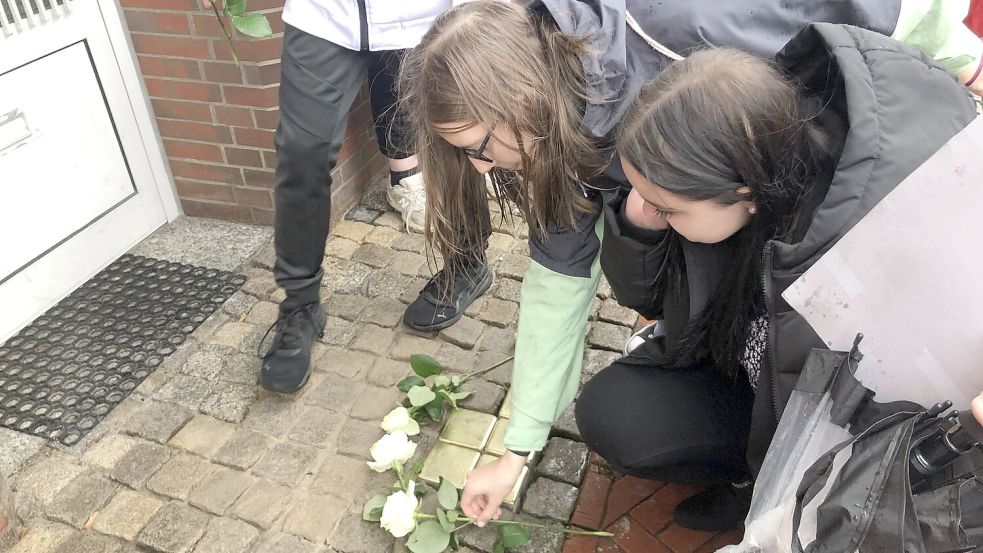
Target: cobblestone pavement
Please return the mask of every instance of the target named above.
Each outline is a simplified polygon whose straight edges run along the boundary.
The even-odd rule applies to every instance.
[[[12,553],[113,553],[151,551],[166,553],[383,553],[405,550],[378,527],[360,521],[362,502],[391,481],[391,476],[372,473],[365,464],[370,446],[382,433],[378,423],[400,397],[393,385],[409,373],[408,357],[415,352],[432,355],[452,370],[466,372],[484,368],[512,353],[520,283],[529,262],[525,227],[506,222],[491,236],[489,256],[497,277],[490,290],[467,310],[465,319],[436,336],[413,335],[399,323],[403,311],[432,274],[421,235],[405,233],[398,215],[369,200],[334,228],[326,247],[323,299],[328,317],[325,334],[314,350],[314,373],[308,385],[296,395],[283,396],[263,391],[255,384],[260,362],[255,355],[263,334],[274,321],[282,294],[271,275],[274,253],[271,243],[261,248],[240,270],[249,278],[242,288],[80,443],[68,449],[0,429],[0,469],[10,477],[15,513],[27,529]],[[580,481],[597,473],[579,439],[571,408],[556,425],[555,436],[536,468],[518,516],[567,522],[574,512]],[[603,284],[592,313],[585,367],[585,380],[616,358],[635,316],[617,305]],[[472,383],[478,392],[466,407],[487,412],[497,410],[510,376],[508,365]],[[462,536],[465,552],[490,551],[494,533],[473,531]],[[560,536],[539,534],[522,550],[557,553],[564,547]],[[425,429],[417,455],[425,455],[435,440],[436,428]]]

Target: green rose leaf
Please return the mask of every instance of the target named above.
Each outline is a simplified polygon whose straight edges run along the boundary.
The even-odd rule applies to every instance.
[[[367,501],[363,508],[363,512],[362,516],[363,520],[371,522],[379,522],[381,518],[383,508],[386,502],[387,496],[383,494],[377,494]]]
[[[427,413],[434,422],[438,422],[441,420],[443,413],[443,398],[437,398],[427,404],[425,408]]]
[[[436,514],[438,522],[443,529],[450,533],[454,531],[454,526],[448,519],[444,511],[440,509],[437,509]]]
[[[465,399],[473,394],[470,390],[465,392],[454,392],[450,393],[450,396],[455,402],[460,400]]]
[[[232,25],[243,34],[253,37],[258,38],[268,37],[272,35],[272,30],[270,24],[265,15],[261,14],[250,14],[246,15],[232,15]]]
[[[246,5],[246,0],[224,0],[224,8],[227,13],[234,16],[240,16],[245,13]]]
[[[450,541],[451,534],[447,531],[436,521],[430,520],[419,525],[409,537],[406,543],[407,548],[414,553],[440,553],[444,552]]]
[[[438,502],[444,509],[453,510],[457,508],[458,500],[458,492],[452,483],[441,477],[438,493]]]
[[[518,547],[529,541],[530,537],[528,530],[523,526],[512,524],[506,525],[498,525],[499,538],[504,548],[510,549]]]
[[[437,397],[445,401],[451,405],[452,409],[457,409],[458,407],[455,399],[444,389],[437,390]]]
[[[406,481],[415,480],[421,471],[423,467],[425,459],[418,459],[410,468],[405,474]]]
[[[462,379],[463,378],[459,375],[454,375],[450,378],[452,383],[455,388],[461,385]]]
[[[415,354],[410,356],[410,363],[413,370],[417,375],[423,378],[443,373],[443,367],[433,358],[427,355],[419,354]]]
[[[455,522],[460,518],[461,514],[456,509],[454,510],[448,510],[447,513],[448,520],[451,522]]]
[[[497,538],[495,542],[493,548],[493,553],[505,553],[505,548],[501,541],[501,538]]]
[[[457,551],[460,547],[460,545],[456,533],[452,532],[450,536],[450,546],[452,550]]]
[[[451,379],[447,376],[442,374],[435,377],[434,383],[436,387],[441,388],[446,388],[451,385]]]
[[[416,386],[425,386],[426,384],[425,380],[416,375],[412,375],[399,382],[396,388],[405,393],[411,389]]]
[[[417,407],[429,404],[436,398],[436,394],[429,388],[425,386],[415,386],[409,390],[407,394],[412,406]]]

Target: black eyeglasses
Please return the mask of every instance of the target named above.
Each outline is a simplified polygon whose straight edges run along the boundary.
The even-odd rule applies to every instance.
[[[494,163],[494,161],[483,154],[492,136],[492,131],[489,131],[477,149],[465,148],[459,148],[469,158],[488,163]]]

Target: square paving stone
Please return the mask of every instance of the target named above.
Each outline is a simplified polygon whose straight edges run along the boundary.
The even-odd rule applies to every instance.
[[[479,354],[473,368],[476,371],[492,369],[481,374],[482,379],[507,387],[511,385],[511,381],[513,368],[513,362],[510,358],[510,355],[496,352],[486,351]]]
[[[475,467],[479,457],[479,452],[471,449],[446,442],[439,441],[430,452],[420,474],[420,478],[436,485],[442,477],[459,488],[463,488],[467,473]]]
[[[75,542],[75,531],[70,527],[38,519],[39,520],[32,521],[23,537],[10,551],[10,553],[46,553]]]
[[[349,345],[349,349],[373,354],[387,350],[395,339],[396,334],[393,329],[383,328],[376,325],[363,323],[359,327],[355,338]]]
[[[418,274],[421,268],[426,265],[426,257],[417,253],[405,251],[397,251],[390,266],[391,269],[404,275],[409,276],[414,276]]]
[[[32,497],[41,505],[49,503],[67,486],[80,475],[85,472],[86,468],[77,464],[75,459],[61,452],[53,451],[49,454],[46,452],[34,458],[16,477],[16,487],[18,491]],[[100,443],[106,442],[105,438]]]
[[[59,492],[47,506],[46,511],[49,517],[60,522],[64,522],[80,529],[92,514],[104,506],[114,494],[116,487],[112,482],[101,476],[90,473],[80,475]]]
[[[242,421],[251,405],[257,397],[256,387],[254,383],[246,384],[231,382],[220,382],[215,388],[202,402],[200,409],[203,413],[224,421],[232,423],[238,423]]]
[[[335,374],[327,373],[318,387],[304,397],[306,402],[339,413],[347,413],[365,384],[360,382],[356,382]],[[296,414],[292,414],[292,420],[296,421]],[[285,434],[285,429],[280,432],[274,434]]]
[[[319,340],[326,344],[341,347],[346,347],[354,337],[356,328],[352,322],[336,317],[329,316],[326,321],[323,335]]]
[[[488,298],[485,303],[485,306],[481,314],[481,319],[490,325],[502,328],[506,328],[510,326],[515,322],[518,311],[518,304],[508,301],[495,298]]]
[[[275,394],[270,394],[261,398],[252,405],[241,426],[248,429],[272,436],[281,436],[286,435],[291,427],[296,423],[303,408],[298,402],[291,398]]]
[[[193,417],[193,413],[182,406],[148,400],[136,414],[128,422],[125,429],[126,432],[161,444],[165,443],[186,423]]]
[[[349,321],[356,321],[370,301],[365,296],[348,294],[334,294],[330,300],[324,304],[325,311]]]
[[[340,455],[332,455],[324,460],[310,488],[317,493],[324,494],[329,493],[340,497],[353,498],[363,491],[370,480],[372,473],[364,461]]]
[[[54,550],[54,553],[119,553],[123,548],[123,544],[116,539],[91,532],[86,532],[74,539],[62,542],[60,546]]]
[[[140,531],[164,504],[161,500],[133,491],[124,489],[117,494],[109,504],[98,513],[92,526],[96,531],[130,541],[134,539]]]
[[[236,470],[221,468],[216,470],[192,492],[189,498],[190,504],[203,510],[220,516],[224,514],[232,505],[253,482],[254,478]]]
[[[550,439],[544,452],[541,460],[537,467],[537,472],[544,476],[576,486],[580,486],[587,468],[588,455],[589,451],[585,444],[567,439],[555,437]]]
[[[391,247],[396,250],[403,251],[411,251],[419,254],[423,254],[426,248],[425,242],[422,235],[414,233],[407,233],[409,234],[404,234],[394,241]]]
[[[294,503],[284,522],[283,530],[291,534],[302,536],[315,543],[324,543],[331,534],[334,527],[339,518],[344,515],[351,501],[329,495],[307,495]]]
[[[393,388],[401,381],[412,374],[412,369],[407,361],[396,360],[380,357],[375,362],[367,377],[367,381],[371,384],[378,386]]]
[[[564,524],[568,522],[573,511],[578,495],[578,489],[571,485],[541,477],[534,480],[525,495],[523,506],[523,512],[536,516],[556,520]]]
[[[176,403],[192,410],[197,410],[208,395],[212,390],[209,382],[201,378],[180,374],[169,381],[154,393],[153,398],[165,402]]]
[[[363,312],[360,319],[364,322],[375,324],[381,327],[391,328],[397,325],[402,318],[405,306],[394,298],[384,297],[380,297],[372,300]]]
[[[469,317],[463,317],[449,327],[440,331],[440,335],[449,342],[463,348],[468,349],[474,348],[486,326],[481,322]]]
[[[422,354],[435,356],[439,350],[440,344],[435,341],[415,336],[405,335],[398,336],[396,343],[390,348],[389,355],[390,358],[402,361],[408,361],[413,354]]]
[[[254,527],[242,521],[216,517],[211,520],[205,533],[194,549],[194,553],[246,553],[252,543],[258,539],[259,533]]]
[[[378,297],[387,297],[394,298],[399,297],[406,282],[406,277],[395,271],[385,269],[374,271],[368,278],[366,282],[366,295],[373,298]]]
[[[443,431],[439,434],[441,440],[450,443],[477,450],[482,449],[487,442],[496,420],[493,415],[465,409],[452,410]]]
[[[317,450],[311,447],[291,444],[274,444],[254,467],[252,472],[257,475],[290,486],[295,486],[301,478],[313,470],[317,457]]]
[[[515,347],[515,330],[492,327],[486,327],[479,342],[478,347],[479,351],[491,351],[511,355]]]
[[[458,403],[459,407],[490,414],[495,415],[499,409],[507,391],[501,386],[483,379],[476,378],[468,381],[461,387],[461,391],[468,391],[473,392],[471,395]]]
[[[209,416],[199,415],[186,424],[169,442],[171,446],[181,448],[201,456],[208,458],[229,439],[235,430],[235,426],[226,422],[218,420]]]
[[[239,320],[246,315],[252,307],[258,300],[256,297],[246,294],[241,291],[235,291],[222,306],[222,310],[227,314],[234,319]]]
[[[367,372],[375,361],[375,357],[370,354],[333,347],[325,346],[323,350],[313,363],[314,371],[330,372],[352,379]]]
[[[384,387],[368,386],[363,391],[356,401],[351,411],[351,416],[355,418],[366,420],[380,420],[397,406],[403,397],[403,393],[394,387]]]
[[[192,489],[209,476],[214,469],[214,466],[195,457],[185,454],[179,454],[172,458],[160,468],[158,472],[147,481],[147,488],[156,493],[176,499],[187,500]]]
[[[338,236],[329,236],[325,249],[325,255],[342,259],[349,259],[354,252],[359,246],[358,242]]]
[[[253,553],[318,553],[319,550],[317,546],[302,538],[284,533],[278,533],[265,537],[255,548]]]
[[[339,431],[345,419],[344,415],[316,407],[310,407],[305,409],[300,420],[289,433],[288,438],[294,441],[310,445],[321,446],[331,442]]]
[[[500,299],[517,303],[520,301],[521,293],[521,283],[515,280],[509,279],[500,279],[497,286],[494,291],[493,296]]]
[[[638,317],[638,313],[631,309],[620,305],[613,299],[607,299],[603,301],[599,315],[601,320],[607,322],[627,327],[632,327],[635,323]]]
[[[214,461],[241,470],[245,470],[252,466],[267,449],[270,442],[270,438],[258,432],[246,429],[238,429],[215,454]]]
[[[338,453],[369,460],[369,452],[370,448],[381,436],[384,433],[378,424],[363,421],[354,419],[350,419],[345,422],[337,439],[337,449]]]
[[[553,423],[554,432],[562,437],[572,439],[576,441],[582,441],[582,437],[579,430],[576,420],[575,409],[576,404],[574,403],[567,407],[557,420]]]
[[[189,553],[204,533],[209,522],[209,515],[183,504],[171,502],[161,508],[139,534],[136,541],[141,545],[162,553]]]
[[[102,438],[81,457],[84,462],[106,470],[111,470],[134,444],[139,443],[138,439],[130,436],[119,434],[110,434]]]
[[[292,492],[290,488],[272,482],[268,480],[259,480],[241,496],[231,511],[232,515],[265,529],[269,528],[286,507]]]
[[[340,522],[329,540],[333,550],[339,553],[382,553],[388,551],[394,542],[394,538],[377,524],[370,524],[362,520],[360,513],[349,513],[342,517]]]
[[[631,329],[626,327],[603,322],[593,322],[588,334],[587,341],[590,346],[601,349],[617,352],[621,352],[627,339],[631,333]]]
[[[109,474],[113,479],[135,488],[142,486],[171,456],[171,451],[165,446],[149,443],[138,443],[132,447]]]
[[[563,533],[537,528],[530,528],[530,540],[525,544],[513,550],[516,553],[561,553],[564,544],[565,538]],[[517,517],[518,520],[525,520],[535,524],[548,525],[556,525],[551,521],[522,514]]]

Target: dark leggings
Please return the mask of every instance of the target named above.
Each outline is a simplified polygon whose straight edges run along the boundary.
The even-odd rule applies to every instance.
[[[722,376],[715,367],[705,365],[682,370],[668,370],[618,362],[604,369],[586,384],[576,404],[576,419],[582,435],[588,446],[602,456],[615,470],[649,479],[702,485],[726,482],[739,482],[748,478],[745,450],[753,395],[745,378],[739,377],[736,382]]]

